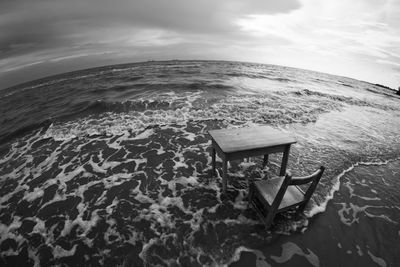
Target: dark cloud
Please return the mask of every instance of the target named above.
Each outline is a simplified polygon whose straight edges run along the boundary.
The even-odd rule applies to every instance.
[[[399,2],[390,0],[354,1],[341,0],[328,2],[316,0],[306,1],[294,0],[200,0],[196,1],[184,0],[0,0],[0,89],[13,84],[51,74],[99,65],[155,59],[216,59],[253,61],[301,67],[345,75],[351,74],[358,78],[374,76],[387,77],[386,69],[392,77],[383,79],[398,83],[398,73],[393,72],[393,66],[398,66],[399,44]],[[360,69],[365,72],[359,76]],[[351,61],[353,65],[344,62]],[[381,68],[375,68],[378,63]]]
[[[197,50],[202,51],[208,47],[210,55],[218,55],[217,48],[233,42],[243,42],[244,39],[235,20],[253,14],[272,14],[289,12],[300,7],[298,0],[267,1],[263,0],[244,1],[240,0],[203,0],[199,1],[179,0],[23,0],[0,0],[0,88],[31,79],[80,68],[129,61],[151,60],[189,57],[205,58],[197,55]],[[102,55],[103,51],[117,51],[110,58]],[[146,33],[152,41],[146,42]],[[81,54],[87,54],[87,56],[75,57]]]
[[[228,35],[236,30],[237,26],[232,23],[234,19],[250,14],[266,14],[289,11],[299,7],[299,3],[295,0],[275,1],[269,1],[209,0],[197,1],[177,0],[173,1],[157,0],[136,1],[120,0],[107,1],[103,0],[80,0],[60,1],[40,0],[36,1],[20,0],[13,1],[7,0],[1,0],[0,5],[3,15],[0,21],[0,53],[3,53],[3,57],[14,53],[18,53],[25,49],[29,51],[60,46],[67,46],[79,42],[101,42],[101,36],[97,36],[98,40],[84,40],[100,31],[124,28],[144,28],[163,29],[185,34],[211,34]]]
[[[9,55],[13,53],[18,53],[18,51],[27,51],[34,48],[47,43],[54,43],[58,38],[54,28],[50,25],[40,22],[32,20],[30,23],[19,22],[11,25],[0,25],[0,52],[5,56]]]

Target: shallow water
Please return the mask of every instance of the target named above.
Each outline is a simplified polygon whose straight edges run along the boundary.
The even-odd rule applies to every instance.
[[[2,262],[11,265],[20,261],[36,265],[76,264],[103,265],[171,265],[278,264],[296,265],[300,262],[316,266],[342,266],[365,265],[396,266],[400,261],[396,251],[400,234],[399,219],[399,200],[400,116],[399,97],[384,89],[348,78],[277,66],[227,62],[158,62],[113,66],[71,73],[0,91],[2,119],[0,135],[3,142],[0,152],[0,245]],[[220,173],[215,177],[210,173],[210,140],[207,130],[230,127],[245,127],[267,124],[294,135],[299,142],[291,148],[289,167],[295,175],[306,175],[323,164],[327,169],[303,217],[295,218],[289,213],[278,217],[271,231],[265,231],[254,211],[247,206],[248,179],[275,175],[277,171],[281,155],[271,155],[268,167],[261,170],[261,158],[254,158],[247,162],[232,162],[228,169],[230,177],[228,197],[222,197]],[[222,169],[219,160],[216,168]]]

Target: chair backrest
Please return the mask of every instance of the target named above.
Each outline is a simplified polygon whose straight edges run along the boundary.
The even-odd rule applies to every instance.
[[[316,188],[316,187],[324,172],[325,168],[324,166],[321,166],[317,171],[312,174],[308,176],[302,177],[293,177],[291,180],[290,185],[303,185],[311,182],[311,185],[310,185],[305,193],[305,194],[304,198],[306,203],[311,197]]]
[[[308,188],[306,192],[304,194],[304,200],[299,203],[307,203],[315,190],[318,183],[321,178],[323,173],[325,169],[325,167],[321,166],[316,172],[308,176],[302,177],[292,177],[291,173],[287,171],[285,175],[285,177],[277,194],[276,195],[274,200],[271,206],[272,210],[274,210],[278,208],[284,196],[286,191],[289,186],[303,185],[311,182],[311,184]]]

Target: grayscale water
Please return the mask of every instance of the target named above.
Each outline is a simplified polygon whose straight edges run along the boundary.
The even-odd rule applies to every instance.
[[[196,61],[168,61],[139,63],[103,67],[58,75],[0,91],[0,265],[16,266],[22,264],[40,266],[56,265],[191,266],[207,265],[258,266],[400,266],[400,138],[400,97],[388,90],[362,81],[315,72],[271,65],[230,62]],[[217,159],[218,177],[211,175],[210,138],[207,133],[209,129],[247,127],[256,125],[268,125],[294,135],[298,141],[292,148],[288,167],[294,175],[307,175],[324,164],[326,171],[304,215],[298,218],[289,213],[278,216],[270,230],[266,231],[255,213],[247,204],[248,180],[277,175],[281,155],[271,155],[269,165],[262,170],[261,157],[229,164],[228,197],[221,196],[221,160]]]

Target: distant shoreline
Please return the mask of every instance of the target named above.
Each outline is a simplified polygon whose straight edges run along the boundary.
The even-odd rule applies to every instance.
[[[383,85],[379,84],[373,84],[376,86],[387,89],[393,91],[395,91],[396,93],[397,90],[393,88]]]

